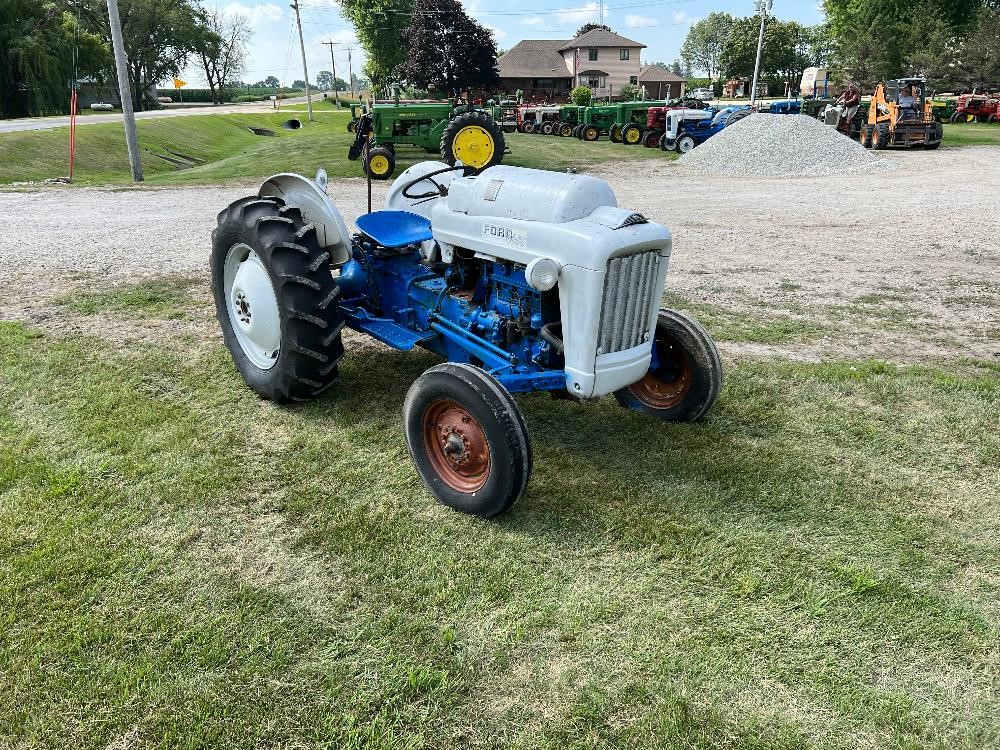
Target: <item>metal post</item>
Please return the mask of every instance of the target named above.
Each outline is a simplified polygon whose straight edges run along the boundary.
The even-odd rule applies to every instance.
[[[337,92],[336,74],[336,70],[333,47],[336,44],[340,44],[330,41],[321,44],[329,46],[331,57],[333,80],[333,87],[335,98],[335,107],[339,107],[339,100]]]
[[[750,106],[753,107],[756,101],[759,75],[762,53],[763,38],[767,13],[773,6],[773,0],[757,0],[756,8],[761,14],[761,20],[756,59],[751,93]]]
[[[123,116],[126,139],[133,180],[139,182],[144,180],[128,75],[127,61],[124,46],[117,0],[107,0],[110,29],[112,38]]]
[[[309,122],[314,121],[309,80],[304,43],[304,39],[302,31],[298,0],[297,0],[289,7],[294,8],[300,40],[300,45],[303,67],[307,105],[308,118]]]
[[[348,54],[349,74],[349,82],[352,101],[355,97],[355,94],[353,77],[352,60],[352,48],[348,46],[347,50]]]

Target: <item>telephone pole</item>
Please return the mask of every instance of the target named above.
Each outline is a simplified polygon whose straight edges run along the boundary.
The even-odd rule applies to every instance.
[[[123,42],[122,31],[117,0],[107,0],[110,29],[112,38],[123,116],[126,140],[133,180],[141,183],[144,179],[128,75],[127,60]]]
[[[289,6],[295,11],[296,21],[300,38],[300,47],[302,59],[307,103],[308,118],[309,122],[314,121],[309,80],[304,43],[299,8],[299,2],[296,0]]]
[[[333,87],[335,99],[335,106],[339,108],[339,100],[337,90],[336,63],[335,65],[333,46],[340,43],[337,43],[332,41],[328,41],[321,44],[328,46],[330,50],[332,68],[333,80]]]
[[[352,51],[352,47],[347,47],[348,56],[349,74],[349,84],[351,93],[351,97],[353,101],[355,95],[354,90],[354,82],[352,64],[352,57],[351,55]]]
[[[761,13],[761,20],[756,59],[753,78],[750,105],[752,108],[756,101],[760,67],[761,63],[763,39],[767,14],[773,6],[773,0],[757,0],[755,9]]]

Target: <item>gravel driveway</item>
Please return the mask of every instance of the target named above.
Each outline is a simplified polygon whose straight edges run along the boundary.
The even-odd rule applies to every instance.
[[[675,255],[667,286],[688,300],[765,319],[771,317],[816,318],[836,325],[840,334],[789,347],[758,347],[763,352],[807,357],[846,352],[899,359],[945,356],[1000,357],[1000,148],[889,153],[896,169],[869,174],[794,179],[706,177],[667,162],[608,164],[593,171],[611,182],[621,204],[668,225],[675,234]],[[254,191],[254,186],[128,190],[64,189],[0,193],[0,319],[30,319],[58,293],[85,284],[122,282],[150,275],[204,275],[215,214],[230,201]],[[352,179],[331,181],[330,193],[349,221],[365,210],[365,182]],[[388,185],[376,183],[374,203],[379,206]]]

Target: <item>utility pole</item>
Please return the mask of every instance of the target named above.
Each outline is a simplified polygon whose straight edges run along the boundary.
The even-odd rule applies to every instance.
[[[761,15],[761,21],[752,87],[750,105],[752,108],[756,102],[757,96],[758,84],[762,53],[763,39],[767,14],[773,8],[773,0],[756,0],[755,8]]]
[[[308,118],[309,122],[314,121],[309,80],[304,43],[304,39],[302,31],[298,0],[297,0],[290,6],[295,12],[297,25],[300,38],[300,45],[303,67],[307,104]]]
[[[338,43],[331,41],[321,43],[329,47],[330,51],[333,77],[333,87],[335,98],[335,106],[339,108],[339,100],[337,90],[336,63],[335,65],[333,46],[340,43]]]
[[[355,97],[354,88],[354,81],[352,65],[352,47],[347,47],[348,56],[349,72],[349,82],[352,101]]]
[[[112,38],[127,145],[133,180],[141,183],[144,179],[128,75],[127,61],[124,46],[117,0],[107,0],[110,29]]]

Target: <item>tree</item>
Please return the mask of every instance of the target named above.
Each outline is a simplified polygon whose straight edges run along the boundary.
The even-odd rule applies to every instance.
[[[69,111],[70,97],[68,83],[74,76],[73,49],[78,49],[76,73],[79,78],[91,78],[103,83],[112,65],[110,51],[100,36],[81,26],[73,14],[62,10],[53,3],[40,4],[35,0],[0,0],[0,117],[11,117],[65,113]]]
[[[592,92],[589,87],[580,85],[582,86],[576,86],[570,93],[570,99],[576,106],[589,106],[592,99]]]
[[[610,27],[604,24],[589,22],[579,28],[573,38],[575,38],[596,29],[603,29],[611,32],[612,30]]]
[[[365,72],[375,87],[384,87],[390,83],[394,70],[407,59],[408,52],[404,39],[404,33],[411,21],[411,12],[414,6],[413,0],[341,0],[341,13],[352,22],[356,29],[359,41],[366,53]]]
[[[203,22],[199,27],[200,34],[196,37],[195,47],[203,69],[206,81],[212,93],[213,102],[217,104],[223,102],[222,90],[225,84],[233,80],[244,71],[246,56],[246,47],[253,33],[247,17],[237,14],[228,14],[219,8],[204,11]]]
[[[691,68],[705,72],[710,79],[714,79],[719,73],[722,53],[731,33],[735,19],[730,14],[723,12],[713,12],[704,19],[692,25],[681,48],[681,58]]]
[[[128,61],[128,74],[134,108],[140,111],[151,97],[156,85],[160,82],[178,76],[205,35],[206,13],[192,0],[120,0],[119,6],[125,51]],[[110,49],[110,33],[106,0],[80,0],[78,9],[93,30],[98,30]]]
[[[986,86],[996,87],[1000,82],[1000,10],[993,8],[984,8],[978,13],[974,23],[965,39],[961,41],[958,50],[956,70],[956,76],[961,83],[970,88],[982,90]]]
[[[319,91],[330,91],[334,90],[334,79],[333,74],[329,71],[320,71],[316,77],[316,86]]]
[[[407,58],[396,70],[396,75],[409,83],[425,88],[433,87],[446,95],[467,90],[491,88],[499,78],[496,44],[492,33],[466,14],[460,0],[416,0],[411,24],[404,35],[410,53]]]

